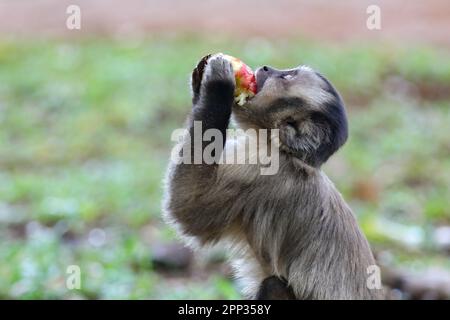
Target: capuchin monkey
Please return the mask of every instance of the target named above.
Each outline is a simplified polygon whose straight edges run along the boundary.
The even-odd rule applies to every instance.
[[[279,129],[278,140],[268,134],[268,143],[277,144],[279,151],[279,166],[277,174],[263,175],[260,170],[262,164],[180,163],[173,161],[169,164],[166,179],[163,207],[165,220],[175,226],[187,243],[195,247],[224,242],[232,248],[233,263],[238,277],[243,283],[245,297],[252,299],[379,299],[383,297],[381,288],[368,288],[368,268],[375,263],[371,250],[350,209],[332,183],[320,168],[345,142],[348,135],[347,119],[342,99],[328,80],[317,72],[305,66],[287,70],[279,70],[266,66],[256,70],[257,94],[241,107],[234,102],[235,80],[231,64],[221,53],[204,57],[193,71],[191,82],[193,106],[187,121],[187,136],[194,135],[194,121],[201,121],[203,132],[208,129],[217,129],[224,135],[223,144],[225,152],[229,146],[240,147],[241,140],[225,139],[231,115],[240,129],[270,130]],[[186,138],[178,143],[194,152],[190,140]],[[203,149],[207,146],[204,141],[199,147]]]

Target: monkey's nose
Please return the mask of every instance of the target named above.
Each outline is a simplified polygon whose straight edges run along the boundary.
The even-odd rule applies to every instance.
[[[268,78],[276,77],[281,71],[271,67],[265,65],[256,70],[256,74],[257,90],[258,92],[262,89],[264,84]]]
[[[262,67],[261,70],[266,73],[270,74],[277,71],[276,69],[270,67],[265,65],[265,66]]]
[[[262,88],[265,82],[271,75],[271,68],[266,66],[263,66],[258,69],[255,74],[256,78],[257,86],[257,91],[259,92]]]

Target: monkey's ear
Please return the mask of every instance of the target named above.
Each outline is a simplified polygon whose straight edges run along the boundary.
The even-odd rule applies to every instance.
[[[314,137],[313,141],[316,143],[315,148],[308,153],[305,161],[309,164],[315,167],[319,167],[329,159],[345,142],[348,136],[348,131],[346,119],[342,117],[339,122],[334,118],[318,113],[311,116],[311,121],[314,129],[310,131],[312,132]]]
[[[280,137],[285,145],[290,149],[291,154],[303,162],[313,167],[317,168],[327,161],[330,156],[338,150],[347,139],[347,128],[346,123],[336,123],[332,121],[325,115],[318,113],[314,113],[303,119],[295,121],[288,118],[280,127]]]
[[[311,116],[297,120],[291,118],[287,118],[280,127],[280,137],[282,138],[283,142],[290,150],[293,155],[304,162],[314,167],[318,167],[322,163],[325,156],[324,150],[320,149],[328,143],[330,134],[328,125],[325,120],[317,118]]]

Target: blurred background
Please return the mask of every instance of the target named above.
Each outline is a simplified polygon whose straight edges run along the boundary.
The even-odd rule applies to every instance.
[[[238,57],[254,68],[267,63],[282,69],[305,63],[323,72],[341,92],[347,105],[350,125],[350,140],[324,168],[353,209],[377,256],[390,296],[397,299],[450,299],[450,2],[446,0],[414,1],[305,1],[291,0],[271,1],[95,0],[0,0],[0,298],[39,299],[162,299],[241,298],[222,249],[194,255],[177,241],[175,233],[161,221],[162,179],[169,156],[171,131],[182,126],[190,106],[189,75],[199,59],[207,53],[222,51]],[[381,30],[369,30],[366,25],[368,5],[378,5],[381,13]],[[72,264],[81,269],[81,288],[73,291],[66,287],[67,269]],[[68,5],[78,5],[81,13],[81,30],[66,27]]]

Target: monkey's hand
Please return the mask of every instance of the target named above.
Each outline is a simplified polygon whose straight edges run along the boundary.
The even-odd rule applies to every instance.
[[[193,71],[191,77],[191,86],[193,97],[193,99],[194,105],[198,99],[200,93],[200,89],[204,70],[209,58],[211,57],[211,54],[207,54],[209,55],[204,56],[198,63],[196,67]]]
[[[209,54],[202,58],[192,73],[191,82],[193,97],[193,103],[196,104],[201,96],[206,96],[210,94],[214,97],[228,101],[233,95],[235,87],[236,86],[234,73],[232,65],[228,59],[223,54],[219,53],[213,55]]]
[[[199,63],[192,75],[193,103],[193,107],[190,128],[192,137],[194,122],[201,122],[203,132],[209,129],[217,129],[222,133],[223,141],[225,145],[226,134],[226,130],[228,126],[234,101],[235,79],[231,63],[221,53],[204,57]],[[203,148],[207,145],[204,142]]]

